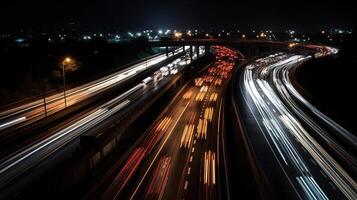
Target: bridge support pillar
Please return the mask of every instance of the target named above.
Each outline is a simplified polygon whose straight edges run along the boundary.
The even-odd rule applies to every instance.
[[[168,46],[166,46],[166,57],[168,57],[169,53]]]

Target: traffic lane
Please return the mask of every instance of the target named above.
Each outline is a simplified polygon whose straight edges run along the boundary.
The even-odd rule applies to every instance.
[[[197,188],[194,194],[196,195],[200,195],[200,191],[198,189],[200,182],[200,174],[195,173],[197,172],[196,168],[199,168],[201,165],[201,156],[204,149],[201,140],[205,140],[203,134],[201,134],[201,138],[198,138],[197,129],[197,125],[199,122],[202,109],[203,102],[199,102],[195,101],[191,106],[191,113],[194,113],[196,117],[194,121],[190,122],[194,129],[191,133],[193,138],[189,140],[189,144],[187,146],[181,145],[183,146],[174,145],[176,146],[170,148],[177,149],[180,153],[178,163],[172,166],[172,175],[176,174],[179,175],[178,178],[169,179],[168,183],[166,186],[165,199],[182,198],[187,198],[187,192],[191,189],[195,187]],[[177,141],[181,141],[184,136],[184,131],[181,131],[177,136]],[[192,88],[198,91],[194,94],[197,96],[200,92],[198,88]],[[209,96],[208,91],[205,96],[205,100]],[[190,115],[190,113],[186,114]]]
[[[63,97],[58,100],[50,102],[46,102],[46,109],[43,104],[43,99],[42,102],[42,106],[37,106],[24,113],[20,114],[19,116],[15,116],[8,120],[7,122],[0,125],[0,131],[7,129],[11,129],[24,127],[31,124],[32,123],[45,118],[47,116],[49,116],[62,110],[65,109],[65,102]],[[66,101],[67,107],[74,105],[88,98],[88,96],[85,96],[81,94],[74,94],[76,95],[67,96]]]
[[[330,127],[337,132],[341,134],[337,137],[341,137],[344,141],[347,141],[352,148],[356,147],[357,141],[356,137],[351,133],[350,132],[339,125],[330,118],[324,114],[311,104],[307,101],[300,94],[294,87],[290,79],[290,75],[293,77],[294,70],[292,74],[290,71],[285,70],[287,71],[284,71],[282,79],[286,87],[290,94],[291,94],[300,102],[304,105],[311,110],[311,112],[317,116],[321,121],[325,123]],[[292,69],[293,70],[296,68]]]
[[[9,156],[3,159],[1,165],[1,186],[3,186],[14,179],[40,161],[45,159],[56,151],[61,147],[65,145],[70,141],[76,138],[82,134],[81,129],[73,134],[70,132],[63,132],[62,130],[68,129],[68,131],[72,130],[71,128],[72,126],[79,127],[83,124],[76,125],[76,123],[80,122],[85,119],[89,116],[93,115],[93,119],[103,114],[103,110],[104,109],[100,108],[90,112],[89,111],[85,117],[79,117],[77,121],[71,121],[67,124],[54,130],[52,135],[48,137],[35,141],[29,145],[20,149]],[[153,82],[149,85],[144,87],[138,86],[139,90],[136,90],[128,96],[123,96],[123,98],[118,98],[119,102],[113,102],[114,104],[107,105],[111,108],[115,108],[125,104],[121,104],[129,100],[133,101],[139,98],[144,98],[153,90],[158,88],[158,84]],[[83,123],[92,123],[87,121],[83,121]],[[170,80],[169,79],[165,79],[164,83]],[[93,130],[95,130],[99,127],[95,126]]]
[[[277,90],[278,94],[282,100],[291,109],[292,113],[296,114],[297,118],[301,120],[304,129],[311,132],[306,135],[306,141],[311,143],[311,149],[317,149],[323,158],[321,162],[319,158],[316,162],[323,170],[340,190],[349,198],[356,197],[356,193],[347,188],[356,188],[357,184],[352,180],[353,169],[356,168],[354,159],[352,155],[341,146],[337,141],[330,137],[329,133],[323,129],[313,120],[303,112],[300,107],[295,104],[286,88],[289,85],[285,85],[282,81],[281,75],[284,70],[287,70],[293,66],[286,65],[273,72],[279,72],[273,84]],[[341,163],[337,162],[337,160],[334,160],[332,156],[337,155],[337,159],[342,159]],[[352,169],[352,173],[349,174],[346,170],[349,170]],[[324,145],[325,141],[328,145]],[[345,166],[349,166],[347,168],[344,169]],[[331,165],[327,167],[324,165]],[[328,163],[325,164],[327,159]],[[333,169],[332,172],[329,168]],[[314,157],[316,158],[316,154]]]
[[[136,156],[132,156],[134,152],[140,150],[142,155],[146,154],[152,150],[154,144],[156,143],[152,141],[157,141],[164,137],[163,130],[167,130],[172,123],[173,123],[173,119],[177,119],[181,111],[182,110],[177,110],[170,114],[163,116],[157,119],[155,125],[151,128],[136,141],[134,145],[123,155],[119,162],[118,161],[112,169],[111,167],[110,173],[105,175],[101,180],[102,183],[95,186],[92,191],[85,195],[85,199],[96,199],[100,197],[104,199],[113,199],[115,195],[122,195],[122,191],[118,191],[121,186],[124,185],[126,186],[127,183],[117,183],[117,177],[128,180],[133,177],[132,176],[138,168],[142,163],[144,157],[139,158],[135,158],[135,162],[131,161]],[[157,128],[160,126],[162,128]],[[162,126],[165,125],[165,128]],[[112,196],[113,198],[109,198]],[[122,169],[127,168],[124,170]]]
[[[260,119],[266,124],[261,124],[262,127],[266,126],[268,131],[267,135],[269,136],[269,129],[279,126],[283,128],[276,129],[281,136],[283,141],[276,140],[271,134],[270,137],[273,141],[269,141],[276,147],[275,151],[280,158],[280,162],[285,163],[289,163],[294,166],[299,170],[294,172],[300,173],[301,178],[304,178],[304,174],[298,169],[301,167],[306,170],[306,163],[302,162],[297,162],[295,157],[289,157],[289,151],[292,151],[294,156],[297,156],[298,159],[302,159],[302,154],[307,155],[310,148],[317,146],[316,142],[309,143],[309,139],[311,138],[304,138],[304,135],[298,135],[294,134],[286,136],[283,132],[287,133],[292,131],[286,123],[282,124],[285,120],[281,120],[280,117],[289,116],[289,113],[271,114],[273,113],[277,113],[278,109],[281,108],[280,102],[277,103],[278,107],[270,109],[268,105],[273,105],[273,103],[267,99],[262,99],[274,94],[273,92],[266,93],[257,94],[259,99],[261,97],[261,104],[264,106],[259,109],[265,111],[270,110],[266,118],[273,120],[273,124],[263,118]],[[298,189],[305,190],[310,187],[313,193],[313,194],[309,193],[306,195],[316,195],[324,197],[325,195],[319,186],[315,184],[314,178],[309,178],[307,181],[314,184],[306,187],[301,185],[300,179],[295,180],[293,168],[290,168],[286,171],[292,170],[293,172],[287,173],[294,177],[290,177],[292,181]],[[331,186],[329,181],[324,180],[321,186],[327,186],[327,190],[333,192],[333,185]],[[298,146],[299,144],[294,144],[297,138],[299,142],[304,141],[300,144],[303,144],[307,143],[310,145],[300,148],[303,146]],[[257,87],[263,83],[255,81],[253,86],[251,88]],[[309,161],[317,158],[319,156],[315,154],[313,155],[313,159],[305,159]],[[259,89],[261,92],[264,88],[260,87],[255,93],[259,93]],[[316,173],[316,177],[322,177],[321,173]],[[305,191],[300,191],[301,195],[307,192]],[[274,98],[274,102],[278,100],[278,97]],[[284,142],[288,142],[288,146],[284,145]],[[304,152],[300,149],[306,149],[308,150]],[[258,116],[262,113],[261,112],[257,112]],[[319,152],[322,149],[317,147]],[[265,106],[262,102],[267,102]],[[341,196],[338,193],[337,196]],[[287,119],[286,117],[282,119]],[[293,153],[295,152],[300,152],[298,153]],[[317,166],[312,166],[313,168]],[[289,139],[284,138],[288,137]]]
[[[66,158],[73,153],[77,148],[78,150],[78,145],[80,145],[79,140],[75,140],[79,138],[80,137],[76,137],[73,141],[68,141],[66,145],[65,143],[65,148],[55,148],[55,154],[52,154],[48,156],[47,155],[43,156],[43,162],[40,162],[36,163],[36,160],[23,160],[25,161],[23,165],[34,166],[33,168],[26,170],[26,174],[24,174],[24,176],[19,177],[20,181],[17,181],[21,184],[25,182],[26,181],[31,181],[31,176],[34,180],[36,174],[36,176],[38,176],[44,171],[51,167],[48,166],[54,166],[57,162],[57,164],[62,160]],[[144,96],[148,94],[151,88],[156,91],[160,89],[160,84],[166,84],[164,83],[172,80],[170,79],[164,79],[167,81],[162,81],[161,80],[159,84],[153,84],[152,83],[153,87],[148,87],[144,90],[142,91],[143,93],[137,95],[140,99],[144,100]],[[120,118],[120,114],[121,115],[125,113],[127,109],[132,109],[133,104],[130,104],[129,107],[119,112],[117,115],[116,115],[112,117]],[[17,187],[17,183],[18,182],[12,181],[13,182],[7,185],[12,188]],[[8,190],[5,188],[1,188],[1,189],[5,189],[7,195],[7,193],[11,190]],[[116,105],[111,104],[107,105],[112,107]],[[111,120],[115,122],[118,120],[116,119]],[[46,156],[52,159],[45,159]],[[53,160],[50,164],[48,160]],[[95,129],[99,128],[97,126],[93,128]],[[37,166],[41,166],[45,168],[40,168]],[[5,193],[4,192],[1,196],[6,194]],[[58,156],[59,153],[62,156]],[[10,177],[14,179],[16,178],[14,177]],[[145,93],[145,95],[141,94]],[[31,173],[27,172],[31,171]],[[12,183],[14,182],[15,182],[13,185]],[[20,190],[16,190],[14,191],[18,191]]]
[[[65,131],[61,131],[47,138],[39,143],[37,143],[18,152],[14,155],[4,159],[1,165],[1,172],[0,170],[1,178],[0,187],[4,187],[6,185],[10,182],[16,180],[19,176],[32,168],[42,161],[46,159],[68,143],[74,140],[80,136],[81,132],[81,128],[79,128],[84,123],[86,124],[95,123],[95,118],[100,118],[100,115],[103,114],[102,110],[98,110],[88,115],[89,118],[82,118],[79,124],[74,123],[68,127]],[[123,102],[117,106],[121,108],[127,105],[127,102]],[[67,131],[74,129],[78,129],[78,131],[74,131],[73,133],[67,134]],[[89,121],[93,120],[93,122]]]
[[[322,188],[326,187],[332,188],[329,183],[330,181],[323,176],[319,167],[317,167],[313,157],[306,151],[304,146],[298,141],[298,137],[291,134],[285,134],[291,131],[285,124],[281,122],[281,116],[285,116],[284,114],[280,113],[278,108],[276,108],[272,102],[262,93],[262,97],[267,104],[267,105],[271,104],[270,108],[273,114],[274,115],[270,115],[270,121],[271,119],[276,126],[272,125],[260,124],[263,126],[272,128],[275,127],[280,127],[280,129],[277,129],[279,133],[275,136],[270,135],[269,141],[271,146],[275,146],[274,150],[276,155],[279,155],[280,162],[284,168],[285,173],[289,176],[290,181],[295,185],[296,190],[298,190],[300,194],[304,194],[309,187],[314,192],[317,194],[309,194],[306,196],[319,196],[319,198],[326,198],[326,194]],[[308,180],[304,180],[311,186],[306,187],[302,185],[299,178],[303,179],[306,175],[307,179]],[[319,185],[313,185],[316,181],[315,179],[319,180]],[[260,119],[264,122],[264,117]]]
[[[173,155],[177,155],[177,150],[181,149],[180,148],[181,134],[184,128],[184,124],[180,125],[182,124],[176,123],[178,124],[177,127],[175,127],[174,126],[175,130],[176,137],[173,137],[172,140],[174,141],[166,144],[174,144],[178,147],[176,148],[170,148],[170,146],[166,146],[163,148],[161,153],[165,153],[165,152],[169,151],[166,149],[173,149],[172,152]],[[183,99],[179,100],[184,103],[188,101],[191,101],[192,103],[193,99],[192,97],[190,100]],[[192,105],[190,105],[190,107],[187,111],[189,112],[194,113],[194,110],[191,112],[191,110]],[[199,91],[195,88],[191,88],[197,91],[193,95],[191,92],[191,96],[195,96],[195,94]],[[174,107],[173,110],[176,110],[177,108],[178,107]],[[175,181],[175,183],[178,183],[180,181]],[[188,91],[184,91],[185,94]],[[180,104],[176,104],[174,105],[178,105]],[[190,111],[188,111],[189,109],[190,109]],[[184,115],[187,116],[187,114]],[[159,155],[162,156],[161,154]],[[178,162],[181,163],[183,162]],[[184,94],[183,96],[185,96]],[[194,105],[194,102],[193,103]],[[192,117],[191,118],[192,120]]]
[[[178,165],[178,169],[184,166],[184,158],[179,156],[183,153],[180,151],[181,139],[181,135],[185,127],[185,123],[193,121],[196,115],[192,108],[192,104],[196,104],[193,99],[182,99],[182,95],[179,96],[179,101],[174,103],[175,107],[170,107],[168,113],[172,112],[176,110],[183,110],[181,109],[185,104],[186,111],[192,113],[192,115],[187,115],[187,113],[182,113],[180,118],[175,117],[176,121],[173,127],[171,127],[172,132],[166,134],[172,136],[168,138],[165,142],[160,144],[156,153],[151,154],[149,159],[147,161],[145,166],[157,166],[160,159],[158,158],[170,157],[171,161],[170,166]],[[136,181],[134,185],[133,194],[135,193],[135,197],[143,197],[146,195],[146,191],[149,186],[139,182],[145,182],[149,183],[148,181],[152,175],[153,171],[155,167],[151,167],[149,170],[143,166],[142,174],[138,177],[143,177]],[[170,173],[170,179],[167,184],[171,184],[171,181],[174,180],[173,183],[175,184],[179,183],[181,172],[180,174],[181,169],[176,173]],[[183,94],[190,90],[190,88],[182,92]],[[176,194],[178,192],[172,191]],[[153,159],[156,158],[156,160]]]
[[[276,110],[280,110],[280,116],[282,116],[283,126],[286,126],[291,135],[301,144],[301,148],[305,149],[309,155],[305,160],[312,160],[329,178],[324,177],[319,184],[324,185],[324,182],[328,182],[331,184],[326,186],[326,190],[332,190],[337,186],[341,192],[345,194],[348,199],[356,195],[351,188],[355,188],[356,184],[336,160],[333,159],[326,151],[312,136],[302,124],[301,124],[293,113],[298,113],[298,116],[303,116],[303,120],[308,126],[312,127],[311,131],[318,134],[331,145],[336,144],[333,150],[338,150],[338,152],[342,157],[348,154],[333,141],[324,130],[319,127],[309,118],[304,115],[303,111],[292,102],[288,93],[285,89],[284,83],[280,79],[280,70],[295,67],[297,62],[298,63],[307,59],[301,56],[292,63],[286,63],[276,67],[271,70],[272,75],[267,77],[269,79],[265,82],[272,87],[270,90],[265,92],[266,96],[271,100],[280,98],[282,106],[275,106]],[[321,178],[320,173],[316,173],[318,177]],[[313,165],[312,170],[316,167]]]
[[[261,170],[259,172],[263,177],[267,177],[266,182],[267,180],[266,186],[269,190],[278,191],[274,195],[278,198],[301,199],[298,192],[294,186],[291,182],[282,166],[277,153],[271,145],[267,138],[264,134],[263,128],[264,126],[258,122],[263,120],[259,117],[259,113],[257,109],[248,104],[253,104],[253,100],[247,96],[249,95],[248,91],[243,87],[244,83],[243,78],[239,78],[239,83],[234,85],[234,89],[239,91],[235,102],[238,106],[242,117],[240,119],[242,123],[246,130],[245,134],[248,140],[249,149],[253,157],[252,159],[256,160],[258,164],[257,168]]]
[[[218,164],[218,142],[217,138],[219,133],[218,126],[220,118],[219,117],[219,103],[222,99],[222,95],[227,81],[224,81],[223,87],[215,87],[211,84],[208,94],[205,99],[204,103],[202,104],[200,109],[201,119],[208,119],[207,135],[207,139],[197,139],[196,145],[193,150],[197,153],[193,158],[192,164],[187,172],[190,171],[190,174],[187,174],[187,189],[182,191],[182,195],[181,198],[186,199],[217,199],[219,195],[218,190],[218,172],[217,168]],[[211,94],[218,94],[218,98],[214,101],[210,101]],[[207,113],[211,116],[205,116],[206,113]],[[206,112],[210,110],[212,112]],[[196,155],[197,159],[194,159]]]
[[[197,134],[193,142],[193,147],[186,151],[191,152],[189,156],[189,163],[186,163],[187,167],[183,168],[182,174],[185,176],[185,179],[181,179],[179,188],[180,196],[172,196],[168,198],[194,198],[192,199],[201,198],[210,198],[214,199],[218,196],[216,195],[217,189],[215,185],[216,183],[216,170],[214,169],[216,166],[216,154],[215,150],[217,146],[217,127],[218,121],[214,120],[218,118],[212,111],[211,113],[209,118],[206,111],[212,110],[213,111],[218,110],[218,105],[214,102],[218,101],[210,101],[212,94],[216,94],[222,91],[214,87],[210,83],[209,87],[210,86],[203,101],[196,110],[200,113],[200,119],[208,119],[207,134]],[[211,161],[210,164],[206,161]],[[178,188],[176,187],[168,187],[171,188]],[[167,193],[172,194],[172,191]]]
[[[192,199],[201,198],[207,198],[207,192],[212,192],[210,193],[214,198],[215,196],[214,190],[207,190],[204,177],[208,177],[204,175],[205,171],[205,154],[210,151],[208,147],[210,142],[211,137],[210,128],[215,127],[207,123],[207,134],[198,134],[197,132],[193,141],[192,147],[187,149],[188,154],[186,165],[181,173],[184,178],[181,178],[179,190],[179,196],[175,196],[169,197],[166,199],[175,198],[194,198]],[[196,124],[199,124],[199,119],[203,119],[207,108],[208,100],[212,93],[210,88],[205,97],[203,102],[196,108],[196,112],[200,112],[200,117],[196,120]],[[172,186],[171,188],[176,188],[178,187]],[[211,142],[215,144],[215,141]],[[172,192],[167,192],[170,194]]]
[[[353,153],[356,146],[356,142],[357,138],[348,131],[323,114],[317,109],[304,99],[295,89],[292,85],[290,81],[289,74],[290,66],[286,66],[276,72],[280,77],[273,82],[276,89],[279,92],[282,99],[291,109],[294,113],[304,124],[310,130],[316,134],[311,135],[323,144],[324,148],[328,150],[333,155],[335,159],[340,161],[346,169],[351,172],[351,177],[357,170],[357,162]]]
[[[146,132],[145,137],[140,140],[133,148],[141,148],[145,149],[145,155],[152,156],[151,160],[144,162],[144,157],[136,162],[135,168],[131,168],[130,173],[123,174],[123,167],[118,167],[118,171],[115,176],[124,176],[126,180],[130,181],[130,178],[136,178],[131,176],[139,169],[140,170],[138,173],[145,177],[148,172],[147,168],[151,169],[154,162],[148,162],[152,160],[156,162],[158,158],[158,154],[161,150],[163,148],[163,144],[166,144],[168,140],[173,133],[176,126],[179,120],[183,117],[183,113],[188,107],[188,103],[175,107],[178,109],[171,111],[171,110],[166,113],[161,117],[163,118],[158,119],[153,128]],[[116,181],[111,181],[111,183],[102,196],[103,199],[112,199],[113,195],[120,197],[123,193],[122,188],[118,189]],[[170,119],[169,123],[164,123],[166,124],[164,129],[160,128],[159,130],[155,127],[162,127],[162,123],[165,118],[169,118]],[[144,180],[140,179],[135,180],[140,184]],[[154,142],[151,135],[156,138]],[[150,153],[154,148],[155,150],[151,155]],[[179,101],[175,101],[176,105]],[[128,186],[126,184],[123,186]]]
[[[205,139],[201,138],[201,139],[194,138],[190,144],[183,142],[184,130],[187,125],[197,126],[199,118],[196,114],[200,114],[202,119],[207,106],[201,107],[206,104],[212,92],[210,91],[206,93],[203,103],[193,102],[187,110],[186,117],[191,119],[190,121],[184,120],[174,128],[178,131],[167,144],[171,144],[164,148],[160,154],[161,158],[170,158],[172,168],[169,177],[165,184],[165,195],[161,194],[162,195],[167,199],[177,198],[180,196],[185,196],[187,192],[192,195],[188,190],[196,191],[192,194],[197,194],[197,191],[201,191],[198,195],[203,196],[204,194],[204,188],[202,188],[203,180],[202,172],[205,152],[208,152],[207,146],[211,146],[204,143]],[[135,197],[141,197],[150,195],[144,192],[146,188],[140,190]],[[188,92],[197,91],[190,96],[194,97],[199,94],[199,89],[192,87],[192,89]],[[208,137],[209,143],[215,143],[216,135],[212,134],[212,136]],[[154,175],[150,174],[151,180],[155,180],[155,170],[153,170]],[[153,186],[149,184],[151,182],[145,181],[149,183],[148,188],[148,192]],[[190,177],[186,177],[191,174],[194,174]],[[156,164],[160,164],[159,160]],[[215,148],[214,146],[208,149]],[[191,187],[188,187],[189,183]]]
[[[259,91],[261,97],[266,103],[265,109],[271,110],[272,116],[271,114],[270,119],[274,121],[275,124],[279,124],[276,127],[280,126],[281,136],[282,139],[277,141],[273,139],[270,143],[278,143],[274,145],[278,148],[275,150],[277,155],[280,155],[282,159],[281,162],[294,167],[298,169],[298,173],[293,167],[287,169],[288,174],[300,173],[299,176],[303,177],[306,170],[308,174],[312,173],[306,168],[310,168],[309,164],[304,161],[313,161],[312,158],[306,150],[304,151],[304,146],[296,140],[299,140],[299,136],[292,134],[287,134],[283,136],[284,133],[288,133],[292,131],[287,124],[281,122],[285,120],[285,116],[290,116],[290,111],[284,111],[285,107],[279,100],[281,98],[277,96],[271,87],[263,80],[258,82],[257,80],[260,80],[259,76],[255,73],[257,75],[254,79],[257,87]],[[312,190],[318,191],[318,195],[322,198],[326,197],[324,193],[319,185],[313,186]],[[294,180],[294,174],[291,178],[292,182],[295,182],[296,188],[301,189],[301,183],[298,183],[299,180]],[[311,166],[311,168],[317,167],[315,162],[315,166]],[[288,143],[288,145],[283,145],[284,142]],[[304,170],[302,171],[298,168],[303,168]],[[314,177],[312,177],[314,183],[315,182]],[[289,154],[289,150],[290,151],[294,152]],[[288,136],[284,140],[284,136]],[[319,178],[323,177],[320,174]],[[299,192],[304,193],[304,190]],[[315,171],[319,172],[319,169]],[[261,86],[265,85],[265,87]],[[300,153],[293,153],[298,152]]]
[[[142,180],[141,178],[141,180],[138,187],[140,190],[140,187],[144,180],[143,179],[144,179],[147,177],[145,177],[147,173],[149,173],[151,167],[150,166],[149,168],[144,175],[144,176]],[[201,95],[199,94],[196,96],[199,98],[196,98],[200,101],[202,101],[202,99],[206,93],[207,92],[201,92],[202,93]],[[155,158],[159,155],[157,153],[155,156]],[[152,161],[152,164],[149,165],[152,166],[153,162]],[[134,196],[135,194],[137,192],[134,192]],[[163,145],[162,147],[159,149],[162,149]],[[170,133],[172,133],[171,131]],[[158,153],[160,153],[159,151]],[[155,161],[155,159],[153,160]]]
[[[188,120],[183,120],[181,124],[176,127],[176,135],[171,139],[173,139],[172,143],[166,147],[165,151],[162,152],[162,155],[168,156],[173,158],[167,182],[164,186],[162,193],[163,199],[170,199],[179,197],[181,191],[185,186],[185,172],[188,168],[189,163],[192,162],[192,144],[185,148],[181,144],[182,134],[184,131],[185,127],[189,126],[194,124],[197,118],[196,112],[187,111],[193,114],[190,116],[186,114],[188,116]],[[146,192],[146,196],[149,194]]]
[[[217,112],[219,105],[212,106],[212,102],[208,103],[207,99],[211,99],[210,95],[215,94],[219,94],[223,92],[223,89],[220,87],[214,87],[210,84],[210,88],[208,93],[212,93],[206,96],[204,103],[201,106],[201,112],[202,116],[199,118],[204,118],[208,119],[205,112],[211,109],[210,118],[208,125],[208,131],[206,136],[205,134],[205,139],[201,141],[197,140],[197,148],[194,148],[194,152],[198,153],[197,163],[194,164],[193,168],[188,169],[187,173],[192,174],[189,178],[193,184],[190,183],[190,180],[185,181],[181,199],[186,197],[194,199],[200,198],[211,199],[216,199],[219,194],[217,194],[218,189],[217,182],[217,154],[218,150],[216,150],[218,146],[218,123],[219,117],[217,116]],[[220,99],[219,96],[216,96],[216,101]],[[213,79],[211,83],[215,83],[215,79]],[[222,85],[226,84],[225,80]],[[216,78],[218,76],[213,76]],[[214,90],[218,88],[218,90]],[[213,121],[211,122],[211,118]]]
[[[128,68],[107,76],[67,91],[67,98],[73,97],[77,98],[68,102],[68,106],[75,103],[83,100],[93,96],[108,88],[119,84],[141,72],[146,69],[162,61],[166,60],[166,56],[162,55],[151,59],[138,64],[136,64]],[[1,117],[0,131],[8,128],[15,127],[16,124],[22,127],[29,124],[41,118],[41,114],[44,118],[44,101],[40,99],[36,101],[7,110],[0,113]],[[53,111],[57,111],[61,110],[65,108],[64,101],[64,97],[62,92],[57,94],[53,95],[46,98],[46,105]],[[31,114],[31,110],[35,109],[36,111]],[[31,118],[32,114],[36,114],[35,116]],[[26,117],[29,111],[30,115]],[[51,113],[48,113],[49,116]]]
[[[12,150],[8,151],[6,150],[8,149],[3,149],[7,152],[13,153],[12,152],[17,150],[19,145],[16,145],[16,147],[14,151],[13,148],[14,150],[13,146],[9,146],[8,148]],[[39,140],[37,139],[42,138],[42,136],[39,136],[35,135],[35,140]],[[180,70],[181,70],[181,69],[186,66],[183,66],[181,65],[176,68]],[[171,77],[174,75],[170,75],[166,76],[165,74],[164,79],[166,79],[167,77]],[[185,56],[181,56],[181,59],[187,58],[187,55],[183,55]],[[99,104],[97,102],[97,105],[100,105],[100,103],[105,102],[100,99]],[[42,114],[39,119],[43,119],[44,115]],[[41,107],[40,110],[40,112],[45,108]],[[26,144],[30,142],[23,141],[25,142],[21,142],[23,143],[27,143]],[[71,101],[70,97],[69,99],[69,103]],[[52,108],[47,107],[48,110]],[[110,98],[112,98],[112,96],[115,96],[113,95],[112,94]],[[4,154],[4,156],[8,155],[6,154],[8,153]],[[31,141],[34,139],[30,138]],[[26,123],[30,123],[28,122],[30,121],[26,122]],[[93,108],[93,106],[90,107]],[[7,132],[9,130],[8,128]],[[3,155],[0,156],[3,157]],[[108,99],[109,99],[109,98],[105,98]],[[60,104],[59,106],[61,106]],[[23,123],[22,125],[24,125]],[[63,102],[63,99],[62,100]]]
[[[159,55],[147,61],[144,61],[140,63],[135,64],[127,68],[106,76],[90,82],[79,86],[78,87],[67,90],[67,95],[70,96],[79,92],[90,89],[91,87],[101,85],[101,84],[114,79],[118,77],[122,74],[124,74],[131,71],[139,66],[146,65],[146,63],[151,61],[154,60],[161,61],[163,55]],[[43,106],[43,101],[44,100],[40,99],[32,102],[17,106],[15,108],[11,108],[1,112],[0,115],[0,119],[3,119],[5,116],[17,114],[22,111],[27,111],[28,109],[32,109],[39,106]],[[60,92],[47,97],[46,98],[48,102],[48,103],[52,103],[54,101],[63,100],[63,92]],[[40,105],[37,104],[42,104]]]

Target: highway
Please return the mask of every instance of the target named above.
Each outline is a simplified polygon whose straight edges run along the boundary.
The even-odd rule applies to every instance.
[[[136,142],[112,168],[110,176],[102,178],[97,189],[87,192],[85,199],[229,199],[230,191],[236,186],[228,184],[230,178],[227,170],[223,111],[226,91],[233,72],[237,72],[231,81],[232,87],[233,111],[239,117],[240,130],[231,134],[243,134],[243,138],[254,173],[258,173],[266,187],[273,192],[273,199],[357,199],[357,161],[356,156],[357,138],[320,111],[305,99],[294,86],[294,71],[305,62],[312,59],[312,55],[297,51],[275,53],[252,60],[237,70],[233,69],[238,61],[244,60],[243,55],[229,48],[221,46],[213,46],[212,49],[216,56],[215,61],[179,91],[163,112],[147,130],[143,130],[142,134]],[[161,88],[174,79],[175,75],[192,62],[189,51],[179,58],[167,64],[116,97],[103,99],[104,103],[98,102],[83,113],[63,122],[50,131],[45,137],[36,138],[0,160],[0,199],[13,195],[19,189],[11,187],[16,183],[33,181],[48,169],[68,158],[62,152],[67,156],[72,154],[78,146],[80,137],[89,132],[101,132],[101,128],[115,126],[119,115],[125,115],[132,107],[145,103],[143,99]],[[172,56],[161,55],[100,79],[67,91],[67,106],[71,106],[87,99],[101,94]],[[0,113],[0,133],[9,129],[28,125],[44,117],[43,100],[38,100]],[[47,110],[50,115],[65,109],[62,93],[47,97]],[[337,53],[338,50],[327,46],[309,45],[309,49],[317,49],[313,57],[318,58]],[[203,49],[199,49],[200,55],[204,53]],[[183,51],[180,47],[175,54]]]
[[[290,73],[297,67],[311,58],[310,56],[291,53],[276,53],[253,61],[244,68],[234,84],[236,99],[240,112],[241,119],[246,129],[245,134],[249,141],[252,153],[265,177],[267,177],[269,186],[274,190],[279,197],[294,199],[357,199],[356,168],[356,159],[355,155],[357,143],[357,138],[318,110],[300,95],[291,82]],[[325,52],[318,52],[317,57],[337,52],[332,47]]]
[[[225,175],[220,176],[218,168],[224,166],[220,151],[226,149],[221,145],[222,137],[222,98],[232,70],[238,57],[236,52],[224,47],[214,47],[216,54],[216,62],[195,79],[182,89],[159,117],[131,149],[128,157],[117,169],[111,179],[110,183],[102,193],[101,199],[219,199],[221,181],[226,179]]]
[[[85,114],[62,125],[52,132],[48,137],[35,141],[4,158],[0,162],[0,190],[3,196],[5,195],[6,187],[14,183],[14,181],[25,180],[27,175],[31,176],[31,170],[37,165],[47,159],[54,159],[54,154],[63,149],[72,142],[78,139],[83,134],[89,130],[95,129],[100,124],[104,122],[120,112],[125,112],[125,109],[135,103],[139,102],[143,96],[147,96],[151,91],[156,90],[168,82],[180,71],[191,62],[189,53],[186,54],[165,66],[161,67],[158,71],[154,72],[152,76],[147,77],[135,86],[129,89],[125,92],[97,107],[89,111]]]
[[[66,92],[66,103],[68,107],[90,98],[118,85],[134,77],[144,70],[148,70],[151,67],[173,56],[173,54],[169,54],[167,58],[165,54],[161,54],[142,62],[141,62],[112,74],[68,90]],[[12,108],[6,110],[0,111],[0,133],[8,129],[22,127],[37,121],[45,117],[44,99],[39,99],[34,101],[25,103],[21,105],[16,105]],[[47,117],[64,109],[65,109],[64,93],[62,92],[46,97],[46,103]],[[183,48],[175,49],[175,53],[179,53],[183,51]]]

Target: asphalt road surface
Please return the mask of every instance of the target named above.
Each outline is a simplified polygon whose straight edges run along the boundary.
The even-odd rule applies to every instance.
[[[223,148],[219,144],[222,125],[221,120],[222,114],[222,96],[237,58],[236,52],[224,47],[216,47],[216,62],[212,66],[193,82],[189,83],[178,95],[176,99],[170,104],[160,118],[153,124],[151,129],[147,130],[144,137],[133,150],[128,158],[118,170],[110,184],[102,195],[101,199],[218,199],[220,194],[220,181],[217,167],[224,167],[223,162],[219,156]]]
[[[286,53],[278,53],[254,61],[244,68],[239,81],[236,92],[241,94],[243,103],[240,110],[245,110],[242,117],[247,127],[247,134],[251,141],[255,148],[256,158],[262,163],[263,169],[270,179],[285,177],[290,191],[289,197],[299,199],[357,199],[357,185],[353,176],[356,172],[356,159],[354,154],[356,146],[356,137],[324,115],[304,99],[294,88],[290,80],[289,71],[312,57]],[[335,139],[325,127],[329,127],[340,139]],[[314,118],[310,117],[306,110],[313,112]],[[351,149],[341,144],[341,142],[350,144]],[[264,142],[267,148],[262,152]]]

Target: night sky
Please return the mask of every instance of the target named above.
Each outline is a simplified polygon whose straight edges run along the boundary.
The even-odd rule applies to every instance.
[[[140,30],[149,28],[156,29],[162,28],[191,29],[195,28],[212,29],[219,29],[224,28],[236,30],[266,29],[283,30],[292,28],[303,31],[309,31],[332,27],[343,28],[350,28],[356,26],[356,8],[351,1],[313,0],[295,0],[285,1],[281,0],[263,1],[237,1],[220,0],[216,1],[170,0],[163,1],[155,0],[138,1],[132,0],[127,1],[117,0],[28,0],[6,0],[0,7],[0,31],[11,31],[31,28],[37,30],[51,30],[55,28],[62,27],[71,22],[75,23],[93,30],[104,30],[111,26],[120,29]]]

